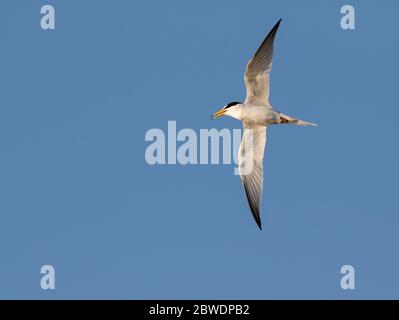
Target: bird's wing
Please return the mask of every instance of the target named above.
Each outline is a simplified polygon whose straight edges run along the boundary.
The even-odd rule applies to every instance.
[[[244,131],[238,154],[239,172],[251,211],[256,222],[261,230],[260,208],[263,185],[263,165],[264,151],[266,143],[266,126],[251,126],[244,123]]]
[[[246,104],[264,105],[268,103],[269,95],[269,78],[272,65],[273,47],[273,42],[277,31],[281,21],[281,18],[269,33],[247,65],[244,78],[247,94],[245,102]]]

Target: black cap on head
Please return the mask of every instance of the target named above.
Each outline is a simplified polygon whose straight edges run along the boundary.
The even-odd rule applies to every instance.
[[[225,110],[226,109],[235,105],[240,104],[240,102],[232,102],[228,104],[225,106]]]

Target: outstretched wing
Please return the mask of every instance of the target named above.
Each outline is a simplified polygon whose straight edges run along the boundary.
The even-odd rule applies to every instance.
[[[263,161],[266,142],[266,126],[251,126],[244,124],[244,131],[238,154],[239,172],[251,211],[256,222],[260,229],[262,229],[261,224],[260,211],[262,191],[263,189]]]
[[[269,33],[256,52],[252,59],[248,63],[246,69],[244,78],[247,94],[245,102],[246,104],[264,105],[268,104],[269,94],[269,78],[272,65],[273,49],[273,42],[281,21],[281,18]]]

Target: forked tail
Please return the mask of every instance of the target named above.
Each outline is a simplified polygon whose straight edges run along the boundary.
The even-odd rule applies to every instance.
[[[280,119],[280,123],[286,123],[298,125],[303,126],[317,126],[317,124],[310,122],[303,121],[295,118],[293,118],[287,115],[280,113],[279,112]]]

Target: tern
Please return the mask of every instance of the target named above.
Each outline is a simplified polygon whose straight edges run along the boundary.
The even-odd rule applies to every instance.
[[[268,34],[254,55],[247,64],[244,77],[246,89],[246,98],[244,102],[233,102],[229,103],[212,115],[210,119],[216,119],[224,116],[228,116],[242,121],[244,130],[242,139],[238,153],[238,170],[245,192],[252,214],[259,228],[262,229],[260,213],[261,200],[263,187],[263,161],[266,142],[266,130],[269,125],[282,124],[293,124],[303,126],[316,126],[316,124],[300,120],[279,112],[272,107],[269,101],[269,81],[272,64],[273,48],[274,39],[282,19],[280,19]],[[243,169],[249,160],[252,162],[251,171],[247,172]],[[249,143],[253,146],[248,147]]]

